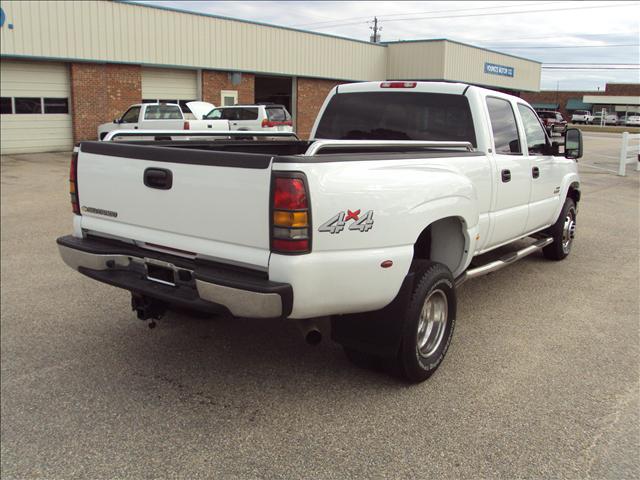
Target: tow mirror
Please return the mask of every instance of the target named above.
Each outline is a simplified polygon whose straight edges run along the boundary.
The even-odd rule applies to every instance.
[[[581,131],[579,129],[571,128],[566,130],[565,139],[565,157],[568,158],[577,160],[583,156],[583,144]]]

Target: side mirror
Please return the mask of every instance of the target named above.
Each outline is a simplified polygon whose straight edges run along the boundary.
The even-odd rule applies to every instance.
[[[577,160],[583,156],[583,143],[581,131],[578,129],[571,128],[566,130],[565,139],[565,157],[568,158]]]
[[[120,120],[118,119],[114,119],[113,122],[115,124],[119,124],[120,122]]]

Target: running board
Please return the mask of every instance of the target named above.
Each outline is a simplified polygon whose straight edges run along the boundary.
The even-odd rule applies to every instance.
[[[553,237],[546,237],[537,240],[535,243],[518,251],[510,253],[495,261],[489,263],[485,265],[468,270],[456,279],[455,283],[458,287],[468,280],[475,278],[494,272],[523,258],[535,252],[540,250],[553,242]]]

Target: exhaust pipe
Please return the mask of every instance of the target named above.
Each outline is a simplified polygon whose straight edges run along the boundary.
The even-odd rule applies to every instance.
[[[303,319],[301,320],[297,320],[296,322],[307,344],[315,346],[322,342],[322,333],[318,327],[315,319]]]

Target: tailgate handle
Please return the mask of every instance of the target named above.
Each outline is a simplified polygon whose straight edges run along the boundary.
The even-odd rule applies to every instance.
[[[147,187],[157,189],[166,190],[171,189],[172,185],[172,173],[169,169],[151,168],[147,168],[144,172],[144,183]]]

